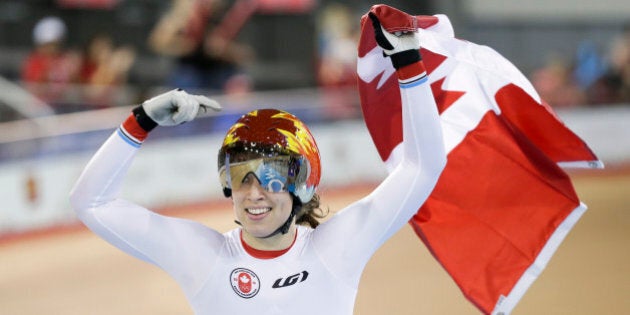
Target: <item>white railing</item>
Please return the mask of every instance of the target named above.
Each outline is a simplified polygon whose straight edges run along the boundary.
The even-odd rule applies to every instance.
[[[123,195],[147,207],[156,207],[200,201],[221,197],[216,170],[216,153],[226,129],[240,114],[254,108],[273,107],[291,111],[309,123],[320,147],[323,169],[322,187],[377,181],[384,176],[385,171],[362,120],[356,91],[341,91],[337,93],[327,93],[314,89],[293,90],[255,93],[237,96],[211,95],[224,105],[225,110],[219,113],[209,112],[199,119],[182,126],[158,129],[144,145],[128,177],[126,187],[135,187],[124,191]],[[0,236],[77,222],[68,202],[68,194],[85,164],[96,149],[113,131],[130,112],[132,105],[58,115],[53,115],[0,123],[0,198],[3,202],[0,208]],[[581,136],[607,165],[630,163],[630,104],[605,107],[582,108],[558,113],[568,127]],[[157,162],[181,167],[157,174],[151,170]]]

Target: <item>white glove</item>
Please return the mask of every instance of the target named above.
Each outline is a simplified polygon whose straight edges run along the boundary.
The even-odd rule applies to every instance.
[[[390,33],[385,30],[382,25],[379,25],[383,34],[385,38],[389,44],[389,49],[382,47],[385,54],[388,56],[405,51],[410,50],[416,50],[420,49],[420,42],[417,30],[414,32],[402,32]]]
[[[175,89],[152,98],[144,102],[142,106],[147,115],[156,123],[161,126],[172,126],[193,120],[197,115],[201,107],[204,111],[208,108],[217,111],[221,110],[219,103],[209,98],[202,95],[192,95],[180,89]]]
[[[417,30],[415,17],[409,15],[394,8],[384,5],[374,5],[368,14],[374,29],[376,42],[383,50],[384,54],[390,57],[393,65],[397,69],[416,62],[420,61],[421,57],[419,52],[420,46],[419,34]],[[387,29],[391,30],[388,33]]]

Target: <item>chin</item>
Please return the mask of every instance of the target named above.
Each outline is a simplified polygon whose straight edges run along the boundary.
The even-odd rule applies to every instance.
[[[258,227],[253,227],[249,226],[251,227],[246,227],[245,230],[248,234],[254,237],[261,238],[265,237],[274,232],[267,229]]]

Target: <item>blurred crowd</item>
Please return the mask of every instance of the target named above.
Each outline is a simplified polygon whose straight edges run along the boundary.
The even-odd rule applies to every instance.
[[[114,99],[128,82],[130,70],[137,58],[136,47],[129,45],[118,46],[114,43],[111,34],[99,32],[95,34],[79,49],[65,45],[70,30],[59,16],[47,16],[38,21],[32,31],[33,48],[21,67],[20,79],[24,87],[50,105],[58,112],[64,112],[107,107],[117,103]],[[226,94],[246,93],[251,90],[251,81],[244,69],[244,65],[253,58],[252,50],[246,45],[236,42],[235,16],[226,10],[224,0],[172,0],[169,8],[155,24],[145,43],[138,43],[146,46],[157,55],[172,58],[174,66],[168,77],[164,78],[163,86],[189,89],[210,90]],[[237,7],[239,14],[247,11]],[[242,16],[243,24],[248,16]]]
[[[255,89],[254,83],[247,69],[256,59],[256,54],[249,44],[237,41],[237,34],[256,9],[244,1],[205,0],[171,0],[170,5],[153,26],[144,43],[139,43],[157,55],[169,58],[174,63],[162,86],[215,91],[227,95],[244,94]],[[110,33],[95,33],[81,48],[67,47],[65,40],[71,31],[60,17],[48,16],[38,21],[32,29],[33,48],[21,67],[20,79],[24,87],[47,103],[54,105],[57,112],[81,110],[75,104],[88,104],[90,108],[103,108],[117,103],[114,99],[129,82],[130,70],[139,57],[136,46],[116,44]],[[563,108],[601,104],[630,103],[630,30],[630,26],[612,42],[604,53],[591,43],[585,41],[572,56],[550,56],[545,65],[530,73],[529,77],[543,99],[554,107]],[[347,93],[356,87],[356,47],[359,35],[358,22],[361,13],[341,2],[332,2],[312,10],[315,15],[315,50],[313,54],[313,81],[322,91],[331,115],[339,117],[356,114],[356,95]],[[337,104],[352,104],[344,107]],[[82,100],[74,102],[73,98]]]
[[[630,25],[625,28],[621,34],[614,38],[607,49],[602,52],[591,41],[584,41],[578,47],[574,55],[568,57],[560,55],[549,56],[544,66],[532,72],[530,78],[532,83],[543,99],[555,108],[569,108],[581,106],[591,106],[630,103]]]
[[[21,68],[20,78],[25,88],[44,101],[55,106],[58,112],[66,112],[80,110],[76,105],[62,104],[68,102],[73,103],[70,94],[81,94],[74,96],[84,102],[90,104],[90,108],[100,108],[109,106],[112,102],[111,96],[115,93],[116,88],[127,83],[127,77],[130,69],[135,59],[135,48],[128,46],[115,46],[110,34],[102,33],[94,34],[82,49],[69,48],[64,44],[68,34],[67,27],[63,20],[55,16],[47,16],[37,22],[32,31],[33,48],[26,58]]]

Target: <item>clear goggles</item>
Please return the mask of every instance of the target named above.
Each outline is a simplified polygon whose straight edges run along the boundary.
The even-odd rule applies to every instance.
[[[220,179],[223,187],[237,190],[250,179],[248,176],[253,175],[263,189],[270,192],[295,192],[295,186],[296,176],[299,171],[302,164],[302,158],[289,156],[284,156],[266,157],[231,163],[228,154],[225,165],[219,172]]]

